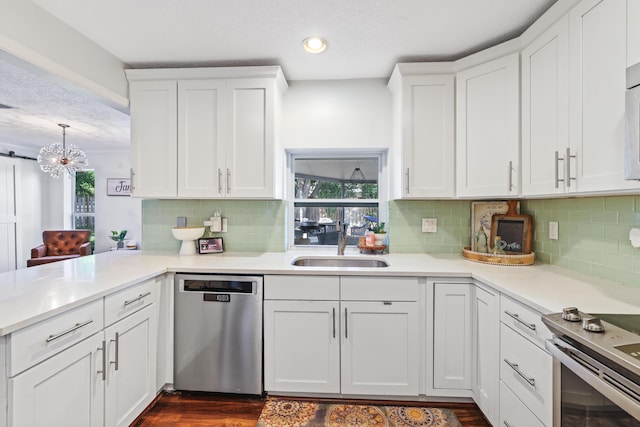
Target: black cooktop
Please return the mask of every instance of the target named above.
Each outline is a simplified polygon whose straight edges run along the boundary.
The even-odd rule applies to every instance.
[[[600,318],[604,321],[619,327],[635,334],[640,335],[640,314],[592,314],[592,316]]]

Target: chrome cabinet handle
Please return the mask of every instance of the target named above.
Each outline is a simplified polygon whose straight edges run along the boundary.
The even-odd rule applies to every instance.
[[[102,352],[102,370],[97,371],[97,373],[102,375],[102,380],[106,382],[106,358],[107,360],[106,351],[106,341],[104,340],[103,339],[101,347],[98,347],[97,350]]]
[[[93,320],[91,319],[85,322],[77,323],[72,327],[66,330],[59,333],[50,335],[47,339],[46,337],[46,342],[48,343],[60,338],[73,332],[93,322]]]
[[[509,361],[509,360],[505,358],[504,361],[505,362],[520,376],[530,384],[531,386],[535,386],[535,379],[527,376],[520,370],[518,364],[513,363]]]
[[[230,188],[231,182],[231,173],[229,168],[227,168],[227,177],[226,181],[227,187],[227,194],[229,194],[231,190],[231,186]]]
[[[115,361],[110,361],[110,364],[113,364],[115,367],[115,371],[118,371],[119,367],[119,334],[117,331],[115,334],[115,340],[110,340],[110,342],[115,342]]]
[[[531,323],[528,323],[519,318],[518,314],[510,312],[506,310],[503,312],[518,322],[532,330],[536,331],[536,325]]]
[[[333,338],[337,337],[336,336],[336,317],[335,319],[336,312],[335,307],[332,309],[333,313]]]
[[[572,158],[575,159],[577,155],[571,155],[569,146],[566,150],[565,158],[566,160],[566,166],[565,171],[566,169],[565,181],[568,188],[570,187],[571,183],[572,180],[576,181],[576,177],[571,177],[570,167]]]
[[[410,170],[408,167],[406,170],[406,194],[409,194],[410,192]]]
[[[143,294],[141,294],[137,297],[133,299],[124,301],[124,307],[128,307],[127,306],[143,299],[151,294],[151,292],[147,292]]]
[[[505,420],[504,419],[503,423],[505,426],[506,427],[512,427],[510,423]]]
[[[134,184],[134,179],[133,179],[135,175],[133,168],[130,168],[130,190],[133,191],[135,189]]]
[[[560,178],[559,175],[559,163],[560,161],[564,161],[564,158],[559,157],[559,152],[555,150],[555,189],[559,188],[559,184],[560,182],[564,182],[565,180]]]
[[[509,161],[508,168],[508,192],[511,192],[513,189],[513,179],[512,175],[513,169],[513,161]]]
[[[222,172],[220,168],[218,168],[218,190],[221,195],[222,192]]]
[[[347,308],[345,308],[345,338],[348,338],[348,315]]]

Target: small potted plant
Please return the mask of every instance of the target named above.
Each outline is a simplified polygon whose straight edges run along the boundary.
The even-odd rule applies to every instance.
[[[374,234],[375,238],[375,244],[379,246],[380,245],[382,245],[387,233],[385,229],[385,225],[384,221],[379,223],[374,223],[376,224],[372,225],[371,230]]]
[[[111,231],[111,234],[112,233],[110,237],[112,240],[117,242],[117,249],[123,249],[124,247],[124,240],[127,233],[127,230],[123,230],[119,232],[117,231]]]

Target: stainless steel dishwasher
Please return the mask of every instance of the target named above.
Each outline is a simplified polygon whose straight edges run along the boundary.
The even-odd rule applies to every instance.
[[[174,379],[174,389],[182,390],[251,394],[262,394],[263,389],[262,370],[262,330],[263,278],[259,276],[239,276],[177,273],[175,278]]]

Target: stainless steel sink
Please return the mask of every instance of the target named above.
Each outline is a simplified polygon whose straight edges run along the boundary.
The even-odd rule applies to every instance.
[[[377,258],[361,258],[339,257],[298,257],[292,261],[292,265],[306,267],[346,267],[375,268],[388,267],[389,264],[386,260]]]

